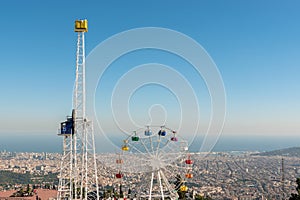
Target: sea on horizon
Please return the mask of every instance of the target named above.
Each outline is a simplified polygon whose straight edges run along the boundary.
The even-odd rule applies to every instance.
[[[230,137],[226,136],[221,136],[216,144],[212,150],[216,152],[241,151],[257,151],[261,152],[292,147],[300,147],[299,137],[265,136],[261,137],[239,136]],[[62,147],[63,137],[59,137],[56,133],[33,133],[35,134],[27,133],[11,133],[7,134],[1,133],[0,151],[21,152],[53,152],[62,153]],[[105,148],[105,140],[103,140],[97,136],[95,137],[96,147],[96,151],[100,153],[105,152],[115,152],[115,149],[109,149]],[[199,152],[203,139],[203,138],[198,137],[194,139],[189,148],[190,152]],[[124,138],[111,137],[112,142],[117,146],[121,146]]]

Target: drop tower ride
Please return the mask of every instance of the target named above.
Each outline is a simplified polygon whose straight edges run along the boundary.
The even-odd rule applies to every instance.
[[[73,96],[73,103],[72,116],[67,117],[66,121],[62,122],[60,125],[59,136],[63,137],[63,150],[60,169],[58,191],[57,200],[70,200],[75,199],[86,200],[99,199],[98,178],[97,168],[93,127],[92,121],[87,118],[86,114],[85,69],[85,34],[88,30],[88,23],[86,19],[84,20],[75,20],[75,32],[77,32],[76,70],[75,86]]]

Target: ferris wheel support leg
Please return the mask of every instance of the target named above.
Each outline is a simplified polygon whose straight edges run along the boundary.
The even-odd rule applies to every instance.
[[[152,195],[153,181],[154,177],[154,173],[152,171],[151,178],[150,188],[149,195],[149,200],[151,200]]]
[[[159,169],[158,174],[158,176],[160,187],[161,192],[162,200],[164,200],[164,194],[161,180],[160,171]]]
[[[167,188],[171,195],[171,199],[174,200],[174,199],[178,199],[179,197],[177,193],[178,192],[174,192],[167,179],[162,171],[161,170],[161,175],[163,180],[166,185]]]

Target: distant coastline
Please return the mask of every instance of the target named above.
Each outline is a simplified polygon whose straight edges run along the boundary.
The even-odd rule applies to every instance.
[[[218,152],[237,151],[257,151],[261,152],[300,146],[299,137],[274,137],[270,136],[258,137],[241,136],[237,137],[226,137],[221,136],[217,143],[212,151]],[[34,134],[26,133],[18,133],[14,134],[10,133],[1,138],[0,151],[21,152],[62,152],[62,137],[58,137],[55,133],[43,133],[39,134],[35,133]],[[191,152],[198,152],[202,144],[203,138],[197,137],[191,144],[189,148]],[[96,137],[96,146],[102,148],[97,148],[97,152],[114,152],[115,148],[110,150],[103,147],[106,144],[99,144],[102,140]],[[117,146],[122,144],[123,138],[111,137],[111,139]]]

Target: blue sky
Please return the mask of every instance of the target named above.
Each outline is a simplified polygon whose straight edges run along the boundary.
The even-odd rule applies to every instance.
[[[299,82],[300,66],[300,52],[299,1],[258,0],[246,1],[233,0],[223,1],[134,1],[58,1],[54,0],[45,2],[37,1],[0,1],[1,27],[1,73],[0,86],[2,94],[0,100],[0,134],[22,132],[29,136],[41,133],[55,134],[59,123],[71,112],[74,77],[76,42],[76,35],[73,31],[74,20],[80,18],[87,18],[89,22],[89,31],[86,35],[86,50],[87,54],[101,42],[115,34],[134,28],[149,27],[162,27],[178,31],[191,37],[204,47],[216,64],[222,76],[226,90],[227,100],[227,115],[223,135],[233,135],[296,136],[300,129],[299,121],[300,117],[300,86]],[[144,64],[143,62],[154,62],[156,53],[150,59],[142,52],[126,59],[124,63]],[[156,61],[176,65],[171,56],[160,55]],[[132,107],[133,112],[140,114],[137,107]],[[203,82],[200,77],[199,86],[194,86],[203,88]],[[137,93],[134,98],[139,98],[143,95]],[[192,83],[196,77],[189,75]],[[112,67],[111,75],[116,73]],[[136,62],[130,59],[141,59]],[[205,114],[205,104],[203,109]]]

